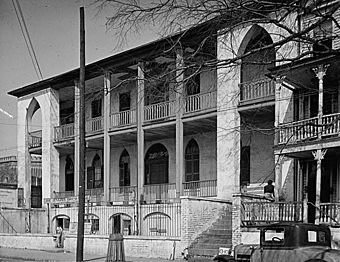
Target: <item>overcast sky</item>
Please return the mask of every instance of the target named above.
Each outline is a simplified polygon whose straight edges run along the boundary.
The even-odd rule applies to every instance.
[[[105,9],[104,13],[97,14],[98,10],[95,6],[91,5],[92,0],[19,0],[24,17],[44,79],[48,78],[73,69],[79,67],[79,6],[85,6],[86,32],[86,64],[96,61],[118,52],[113,32],[107,29],[105,25],[105,17],[109,15],[109,11]],[[39,81],[35,72],[13,7],[12,0],[0,0],[0,70],[1,74],[0,81],[0,109],[4,110],[14,116],[12,118],[0,111],[0,156],[12,155],[16,153],[16,97],[8,96],[6,92]],[[158,37],[151,29],[129,41],[119,50],[130,48],[153,40]]]

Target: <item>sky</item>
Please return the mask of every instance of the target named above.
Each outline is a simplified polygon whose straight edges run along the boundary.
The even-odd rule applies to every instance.
[[[130,37],[126,44],[117,48],[117,40],[114,32],[105,26],[106,18],[110,14],[110,10],[106,9],[98,13],[98,8],[92,4],[93,0],[19,0],[22,11],[44,79],[54,76],[79,67],[79,7],[85,6],[86,64],[96,61],[114,54],[120,51],[134,47],[158,38],[156,30],[148,27],[142,34]],[[12,118],[0,111],[0,156],[16,155],[17,102],[16,98],[7,94],[8,91],[16,89],[38,81],[38,77],[35,72],[14,10],[12,0],[0,0],[0,108],[14,117]]]

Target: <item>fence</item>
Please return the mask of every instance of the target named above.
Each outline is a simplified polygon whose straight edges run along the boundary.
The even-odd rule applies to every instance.
[[[261,202],[255,201],[257,202],[242,202],[241,221],[246,225],[256,225],[264,223],[283,222],[299,222],[303,221],[303,202]]]

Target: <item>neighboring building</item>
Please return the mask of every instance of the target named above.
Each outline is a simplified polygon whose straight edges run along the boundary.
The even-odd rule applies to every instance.
[[[275,65],[276,53],[274,48],[250,55],[231,71],[227,68],[203,68],[188,81],[186,77],[196,70],[182,72],[181,65],[204,60],[233,56],[221,45],[222,37],[211,38],[201,52],[191,57],[201,37],[190,31],[178,49],[170,48],[174,36],[132,49],[90,64],[86,68],[86,220],[91,226],[88,232],[103,235],[119,232],[128,235],[148,236],[150,240],[178,241],[177,250],[189,249],[194,254],[213,254],[219,245],[229,247],[233,244],[250,241],[248,229],[263,223],[279,221],[306,221],[332,225],[339,222],[340,183],[339,138],[340,121],[339,84],[339,56],[314,56],[292,64]],[[52,229],[58,224],[71,231],[77,218],[79,131],[79,70],[74,70],[15,90],[8,93],[18,98],[18,187],[23,189],[27,205],[48,207]],[[235,30],[234,48],[241,54],[273,41],[282,32],[273,25],[249,25]],[[200,241],[210,229],[219,230],[230,238],[210,248],[200,246]],[[34,179],[29,173],[29,154],[40,154],[42,159],[42,179]],[[263,187],[268,179],[275,180],[277,202],[270,202],[262,196]],[[299,49],[295,43],[287,43],[281,52],[288,57],[295,57],[302,48],[320,48],[304,46]],[[30,132],[31,119],[40,108],[42,130]],[[339,37],[326,43],[339,50]],[[253,60],[263,61],[259,64],[246,63]],[[302,16],[302,24],[310,18]],[[296,15],[292,14],[291,21],[296,21]],[[159,243],[159,250],[165,246]]]

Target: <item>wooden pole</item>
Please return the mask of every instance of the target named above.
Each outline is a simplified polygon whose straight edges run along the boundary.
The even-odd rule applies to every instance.
[[[84,227],[85,195],[85,132],[85,98],[84,100],[85,94],[85,37],[84,14],[84,7],[80,7],[80,71],[79,92],[80,98],[79,127],[79,187],[79,191],[78,220],[77,243],[76,261],[83,261],[84,232]]]

